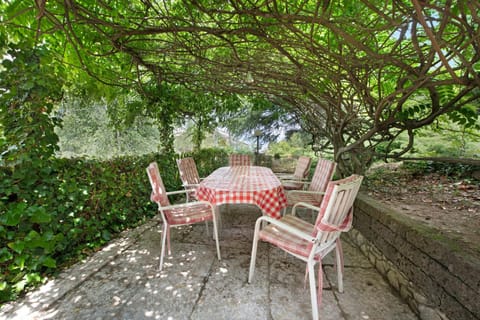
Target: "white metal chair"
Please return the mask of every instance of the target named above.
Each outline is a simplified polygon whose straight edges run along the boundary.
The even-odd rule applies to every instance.
[[[319,159],[319,160],[316,166],[315,171],[310,182],[305,182],[309,187],[305,190],[291,190],[287,192],[287,206],[292,206],[299,202],[305,202],[315,206],[319,206],[321,202],[326,189],[328,184],[332,179],[337,165],[335,162],[325,159]]]
[[[277,175],[281,181],[283,186],[285,190],[299,190],[304,189],[305,183],[307,181],[311,165],[312,159],[306,156],[300,156],[297,162],[297,164],[293,175]]]
[[[254,273],[258,241],[263,240],[298,258],[307,263],[307,270],[310,290],[313,320],[317,320],[319,316],[318,309],[321,304],[322,284],[323,280],[322,259],[335,248],[338,288],[339,292],[343,292],[343,254],[340,239],[341,233],[348,231],[351,227],[353,212],[353,204],[361,184],[363,177],[358,175],[353,175],[344,179],[329,182],[320,208],[306,203],[296,203],[291,215],[287,215],[278,220],[264,215],[256,220],[248,282],[251,283]],[[295,208],[302,206],[319,211],[315,224],[311,224],[295,216]],[[315,263],[319,263],[318,280],[318,293],[316,289],[314,270]]]
[[[231,154],[229,157],[229,166],[251,166],[252,164],[251,156],[247,154]]]
[[[181,181],[184,188],[186,190],[187,202],[191,200],[196,200],[195,190],[202,179],[199,176],[197,168],[194,159],[191,157],[185,157],[187,158],[178,159],[176,160],[179,171]]]
[[[173,205],[169,201],[168,196],[175,194],[186,193],[186,190],[166,192],[162,179],[159,172],[157,162],[152,162],[146,169],[152,189],[151,200],[158,204],[158,211],[162,218],[163,223],[162,242],[159,269],[162,270],[163,266],[163,261],[165,253],[165,245],[167,241],[168,254],[171,255],[170,240],[170,228],[185,225],[189,225],[205,221],[213,221],[214,236],[216,243],[217,255],[219,260],[221,259],[218,236],[217,224],[214,207],[208,201],[199,201]]]

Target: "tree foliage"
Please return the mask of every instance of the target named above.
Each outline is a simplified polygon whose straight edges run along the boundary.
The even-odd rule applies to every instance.
[[[297,132],[292,134],[288,140],[282,140],[278,142],[270,143],[267,154],[271,155],[275,157],[284,156],[295,156],[297,157],[303,155],[314,156],[313,152],[308,148],[308,143],[312,141],[310,141],[309,137],[305,137],[301,132]]]
[[[480,4],[475,1],[443,1],[397,0],[389,2],[376,0],[310,1],[172,1],[77,1],[39,1],[35,2],[11,1],[4,5],[7,18],[3,22],[10,30],[11,37],[28,36],[47,42],[58,61],[78,70],[71,77],[87,74],[100,82],[123,88],[135,88],[140,94],[148,93],[149,87],[157,88],[153,96],[147,94],[147,109],[158,109],[165,135],[169,132],[178,104],[161,99],[175,99],[175,95],[162,95],[163,89],[174,85],[196,92],[243,94],[260,93],[276,105],[296,115],[304,128],[318,140],[323,139],[332,145],[341,173],[362,172],[376,155],[377,145],[394,141],[406,131],[410,141],[399,150],[388,146],[382,149],[386,158],[399,158],[412,148],[417,129],[430,124],[443,113],[464,126],[476,126],[480,90],[479,15]],[[205,115],[209,111],[191,106],[194,113]]]
[[[240,106],[235,109],[224,114],[222,118],[222,123],[234,136],[254,142],[256,138],[255,133],[258,129],[260,133],[259,139],[263,143],[273,142],[283,137],[290,137],[291,134],[300,130],[299,120],[292,112],[287,112],[274,103],[261,96],[255,95],[251,95],[240,100]]]
[[[119,103],[74,96],[66,95],[56,110],[58,117],[62,119],[62,128],[55,128],[59,138],[59,151],[55,154],[60,157],[73,157],[86,156],[99,159],[110,159],[116,156],[123,155],[131,156],[149,153],[158,152],[159,148],[159,135],[156,123],[153,119],[138,115],[133,119],[128,121],[119,114],[122,110]],[[120,95],[119,99],[128,98]]]
[[[16,45],[9,45],[5,53],[6,57],[2,62],[2,70],[0,70],[0,127],[3,132],[4,140],[0,140],[1,153],[0,161],[6,164],[13,165],[25,163],[35,166],[41,160],[50,158],[58,148],[58,138],[54,131],[55,126],[60,124],[59,119],[51,116],[54,105],[61,99],[62,91],[62,70],[56,69],[54,65],[50,64],[51,58],[45,47],[39,46],[32,50],[23,42]],[[4,48],[8,46],[4,42]]]

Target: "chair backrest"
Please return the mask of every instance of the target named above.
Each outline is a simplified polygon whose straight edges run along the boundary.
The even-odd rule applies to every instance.
[[[353,215],[353,205],[363,180],[363,176],[353,174],[346,178],[329,182],[315,223],[315,227],[312,235],[319,238],[318,244],[332,243],[341,233],[349,230],[351,226]]]
[[[325,192],[328,184],[332,179],[337,165],[335,162],[325,159],[319,159],[314,173],[310,184],[307,191]],[[321,201],[322,199],[322,195],[318,195],[316,200]]]
[[[229,157],[229,165],[232,166],[251,166],[251,159],[250,155],[244,154],[231,154]]]
[[[185,157],[187,158],[177,159],[177,165],[179,170],[180,178],[185,188],[187,185],[198,184],[200,183],[200,179],[194,159],[191,157]]]
[[[151,201],[156,202],[160,206],[166,206],[170,205],[170,203],[161,177],[159,171],[157,162],[151,162],[146,170],[152,189],[151,197]]]
[[[296,168],[294,173],[294,177],[298,179],[304,179],[308,177],[309,172],[311,164],[311,158],[306,156],[300,156],[297,162]]]

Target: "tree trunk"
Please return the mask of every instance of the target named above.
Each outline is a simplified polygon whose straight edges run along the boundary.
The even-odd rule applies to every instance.
[[[362,146],[346,152],[339,153],[339,150],[342,150],[345,146],[345,145],[342,139],[333,139],[334,153],[334,158],[337,163],[337,172],[342,178],[354,174],[365,175],[366,170],[369,168],[373,160],[373,151],[369,148]]]

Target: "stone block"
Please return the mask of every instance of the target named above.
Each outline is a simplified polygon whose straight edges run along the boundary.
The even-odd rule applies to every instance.
[[[389,270],[387,274],[387,278],[390,284],[398,291],[400,290],[398,278],[398,273],[393,270]]]
[[[381,259],[377,259],[376,263],[375,264],[376,269],[383,275],[386,275],[388,270],[389,270],[388,265],[385,261],[386,260]]]
[[[442,319],[437,310],[424,305],[419,305],[419,316],[421,320],[442,320]]]
[[[411,291],[408,286],[403,285],[401,280],[399,279],[402,277],[398,277],[400,290],[399,289],[400,297],[401,295],[402,299],[407,300],[413,297],[413,293]]]

